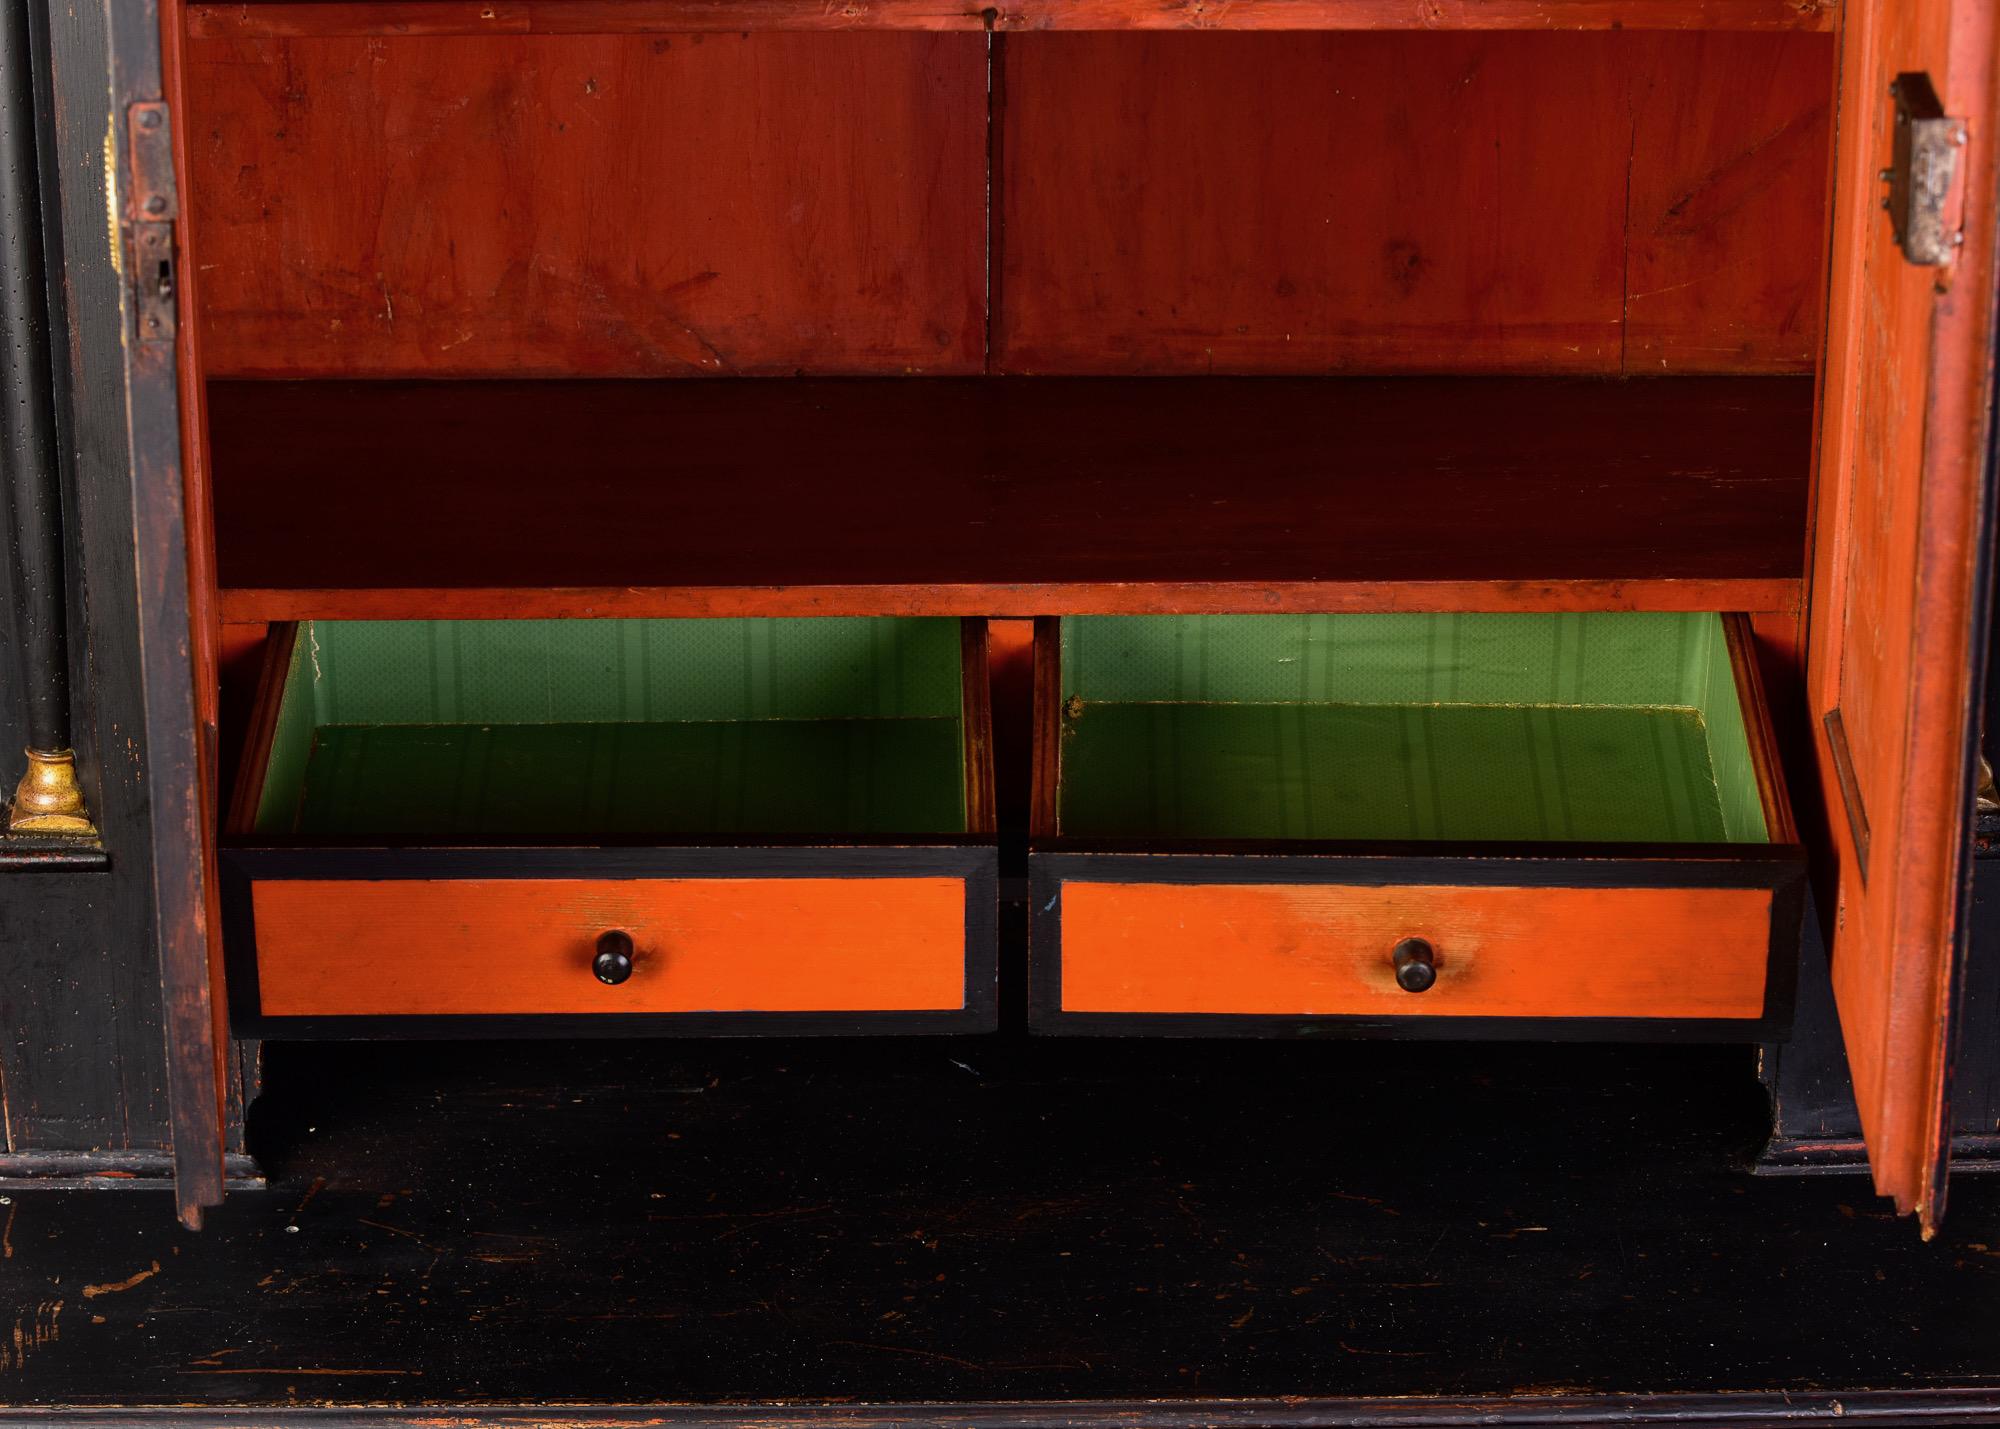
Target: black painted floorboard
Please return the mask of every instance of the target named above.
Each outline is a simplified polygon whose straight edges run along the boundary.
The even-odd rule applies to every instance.
[[[192,1404],[1033,1400],[1923,1389],[2000,1384],[2000,1177],[1959,1179],[1944,1232],[1928,1245],[1853,1178],[1754,1179],[1743,1170],[1765,1124],[1749,1049],[1019,1040],[274,1046],[252,1130],[273,1176],[270,1191],[234,1194],[199,1235],[179,1230],[160,1192],[16,1192],[0,1212],[0,1404]]]

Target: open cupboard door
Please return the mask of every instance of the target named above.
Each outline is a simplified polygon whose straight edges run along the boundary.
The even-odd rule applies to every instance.
[[[199,695],[210,660],[206,624],[194,610],[183,477],[182,344],[192,331],[180,255],[174,124],[163,83],[161,30],[158,0],[105,0],[110,67],[106,142],[114,259],[120,266],[123,380],[132,480],[134,554],[144,706],[144,758],[153,858],[154,942],[162,988],[168,1098],[179,1216],[191,1228],[224,1194],[225,1046],[213,946],[212,820],[208,808],[215,725]]]
[[[1928,1236],[1944,1207],[1954,978],[1962,944],[1962,863],[1970,814],[1977,671],[1991,543],[1989,452],[1994,346],[1996,0],[1855,0],[1843,21],[1828,335],[1810,605],[1808,681],[1815,747],[1835,874],[1828,930],[1835,995],[1877,1191],[1919,1215]]]

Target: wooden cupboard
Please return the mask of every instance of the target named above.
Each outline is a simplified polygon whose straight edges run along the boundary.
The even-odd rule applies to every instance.
[[[223,1049],[272,1008],[245,1001],[244,887],[338,852],[252,848],[223,810],[267,771],[291,660],[268,629],[364,622],[954,620],[1039,623],[1030,822],[1038,1016],[1335,1018],[1454,1036],[1454,1011],[1544,1035],[1576,1018],[1755,1038],[1782,1026],[1809,862],[1877,1188],[1931,1223],[1942,1206],[1948,1080],[1987,556],[1995,250],[1994,11],[1990,0],[1594,0],[1581,4],[1054,0],[955,10],[916,0],[825,7],[786,0],[261,0],[165,4],[115,16],[117,236],[129,275],[126,401],[138,460],[149,738],[184,755],[153,804],[181,1208],[191,1220],[220,1195]],[[1644,735],[1577,733],[1614,781],[1640,748],[1695,750],[1716,797],[1711,836],[1661,842],[1627,828],[1475,832],[1447,849],[1450,819],[1236,829],[1245,760],[1321,706],[1342,707],[1336,751],[1366,751],[1357,708],[1532,710],[1554,731],[1622,704],[1563,692],[1583,636],[1665,621],[1672,651],[1627,655],[1678,690],[1625,697]],[[1213,819],[1111,821],[1111,849],[1072,848],[1080,727],[1108,722],[1064,669],[1065,630],[1193,620],[1407,623],[1417,693],[1195,692],[1194,705],[1249,714],[1259,732],[1218,736]],[[439,853],[440,823],[347,850],[417,940],[444,915],[425,889],[513,866],[471,905],[490,917],[551,869],[546,824]],[[1379,738],[1383,779],[1469,760],[1471,801],[1516,814],[1551,789],[1522,731]],[[1544,649],[1555,692],[1441,696],[1438,680],[1485,667],[1422,632],[1488,628]],[[324,989],[357,985],[368,936],[314,945],[310,910],[286,966]],[[631,909],[563,924],[560,972],[579,988]],[[680,879],[682,853],[625,851],[560,876]],[[1608,984],[1549,974],[1552,951],[1602,948]],[[991,835],[999,792],[963,794],[961,838]],[[1223,929],[1258,973],[1214,979]],[[975,739],[944,778],[982,788]],[[1724,674],[1686,693],[1698,645]]]

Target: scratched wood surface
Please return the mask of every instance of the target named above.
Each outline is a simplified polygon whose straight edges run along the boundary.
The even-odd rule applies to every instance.
[[[1833,42],[1830,37],[1737,36],[1714,44],[1707,35],[1632,35],[1621,40],[1633,76],[1630,97],[1632,161],[1627,227],[1623,370],[1632,374],[1711,370],[1812,370],[1818,355],[1826,289],[1823,281]]]
[[[1966,1179],[1939,1240],[1927,1246],[1853,1179],[1751,1180],[1739,1167],[1766,1124],[1749,1049],[1460,1046],[1093,1044],[1000,1038],[939,1043],[276,1048],[253,1129],[277,1177],[270,1193],[233,1195],[199,1236],[178,1232],[163,1194],[19,1195],[0,1209],[0,1393],[9,1405],[749,1401],[955,1401],[1365,1394],[1506,1395],[1516,1416],[1534,1394],[1818,1390],[1991,1384],[2000,1321],[2000,1178]],[[1403,1404],[1366,1422],[1410,1422],[1422,1406]]]
[[[1020,372],[1556,371],[1610,373],[1810,371],[1816,350],[1832,43],[1816,35],[1098,35],[1019,36],[1006,45],[994,366]]]
[[[1821,33],[1582,34],[1023,34],[998,48],[991,96],[985,37],[911,34],[558,35],[380,39],[196,38],[187,47],[191,224],[197,240],[208,375],[773,375],[794,373],[1495,371],[1809,372],[1816,348],[1832,40]],[[988,114],[998,115],[995,214],[987,222]]]
[[[976,372],[983,349],[986,43],[976,35],[728,35],[195,42],[186,51],[193,225],[198,236],[207,374],[732,374]]]

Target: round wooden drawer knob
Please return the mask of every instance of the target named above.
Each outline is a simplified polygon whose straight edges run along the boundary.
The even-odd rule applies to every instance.
[[[1398,943],[1393,950],[1392,958],[1396,981],[1403,990],[1413,993],[1421,993],[1431,988],[1437,979],[1434,949],[1428,941],[1420,938],[1407,938]]]
[[[600,935],[596,944],[596,951],[592,964],[593,973],[601,983],[614,986],[624,983],[632,974],[634,963],[634,943],[629,934],[619,930],[611,930]]]

